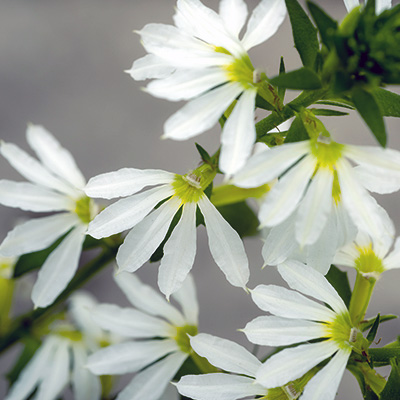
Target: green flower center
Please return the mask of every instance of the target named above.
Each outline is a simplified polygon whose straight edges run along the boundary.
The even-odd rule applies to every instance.
[[[191,350],[190,339],[188,335],[193,336],[197,335],[198,331],[198,330],[197,326],[189,325],[183,325],[185,326],[175,328],[177,332],[175,337],[174,338],[180,349],[185,353],[191,354]]]
[[[80,331],[74,330],[62,329],[58,331],[57,330],[57,334],[72,341],[79,342],[77,341],[82,341],[83,337],[82,333]]]
[[[384,267],[382,261],[382,259],[377,256],[374,252],[372,248],[372,243],[368,246],[364,247],[356,247],[360,255],[355,261],[355,268],[360,272],[364,274],[368,274],[375,273],[380,274],[384,272]]]
[[[346,312],[347,313],[337,315],[335,319],[330,322],[326,322],[326,326],[325,330],[327,339],[335,341],[339,348],[344,349],[348,349],[350,345],[350,342],[355,342],[355,340],[352,340],[352,325],[350,315]]]
[[[310,140],[311,152],[317,160],[318,167],[328,168],[334,171],[336,162],[342,157],[344,145],[332,141],[328,138],[326,138],[326,142],[320,139],[314,140]]]
[[[94,212],[94,204],[93,200],[86,196],[84,196],[77,200],[75,204],[75,212],[83,223],[88,224],[89,224],[93,216]]]

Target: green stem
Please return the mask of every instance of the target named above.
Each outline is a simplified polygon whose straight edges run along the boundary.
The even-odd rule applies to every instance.
[[[355,283],[350,302],[349,310],[352,321],[354,325],[358,325],[364,318],[367,308],[369,304],[376,281],[376,279],[371,277],[364,277],[361,273],[357,272],[356,282]]]
[[[11,321],[9,315],[11,309],[13,297],[14,289],[14,285],[15,283],[13,279],[9,279],[0,277],[0,336],[5,333],[8,329]]]
[[[81,268],[70,282],[67,287],[49,307],[36,309],[24,314],[13,321],[8,332],[0,340],[0,353],[8,348],[20,339],[30,334],[35,325],[47,317],[56,307],[67,299],[71,293],[80,287],[115,258],[118,246],[112,248],[110,247],[103,250],[101,254]]]

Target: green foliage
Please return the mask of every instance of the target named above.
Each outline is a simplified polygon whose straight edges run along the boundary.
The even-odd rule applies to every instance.
[[[304,67],[297,70],[281,74],[271,79],[270,83],[276,86],[289,89],[302,90],[313,90],[320,89],[322,86],[319,76],[311,69],[307,67]]]
[[[392,369],[389,378],[385,387],[381,393],[380,400],[389,400],[400,399],[400,370],[399,365],[400,359],[391,358],[391,363]]]
[[[396,117],[400,117],[400,95],[384,89],[380,88],[374,88],[372,92],[375,99],[379,105],[383,116]]]
[[[354,107],[348,103],[350,103],[351,102],[346,103],[342,102],[345,100],[341,99],[339,100],[322,100],[316,101],[315,105],[316,104],[327,105],[332,106],[345,108],[350,110],[354,110]]]
[[[348,278],[347,272],[343,272],[334,265],[331,265],[330,269],[326,277],[327,279],[336,290],[340,296],[343,300],[348,308],[350,304],[351,294],[351,290]]]
[[[207,151],[200,145],[197,143],[195,143],[196,148],[198,151],[203,162],[209,163],[211,162],[211,158]]]
[[[365,320],[360,323],[360,329],[363,333],[364,332],[372,327],[376,320],[376,318],[371,318],[366,320]],[[398,318],[396,315],[381,315],[379,321],[381,323],[392,320]]]
[[[374,340],[376,336],[377,332],[380,322],[380,314],[378,314],[369,332],[368,331],[367,339],[370,343],[371,344]]]
[[[304,66],[313,69],[315,65],[317,55],[319,48],[319,43],[316,29],[303,9],[300,5],[297,0],[285,0],[292,28],[294,43]]]
[[[316,24],[321,37],[322,42],[329,48],[331,47],[332,43],[332,37],[333,33],[337,30],[338,26],[337,22],[334,20],[327,14],[316,4],[308,0],[307,5],[309,10]]]
[[[287,133],[287,135],[285,139],[285,143],[299,142],[300,141],[308,140],[309,138],[308,134],[301,117],[297,116],[292,123]]]
[[[278,95],[281,101],[283,102],[285,97],[286,89],[283,87],[278,87]],[[285,74],[286,71],[283,57],[282,56],[280,60],[279,75]]]
[[[328,109],[318,108],[314,108],[310,110],[315,114],[313,115],[324,116],[345,116],[349,114],[345,112]]]

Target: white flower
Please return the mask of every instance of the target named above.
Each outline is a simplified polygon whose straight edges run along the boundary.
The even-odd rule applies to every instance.
[[[198,400],[233,400],[255,396],[262,396],[262,399],[287,400],[289,394],[291,399],[295,399],[300,393],[295,389],[296,383],[288,385],[281,388],[268,389],[260,384],[256,382],[255,378],[258,370],[262,365],[260,361],[252,354],[243,347],[231,341],[206,334],[199,334],[190,338],[190,343],[194,351],[199,355],[206,358],[213,365],[225,371],[231,372],[238,375],[223,373],[214,373],[199,375],[189,375],[183,376],[177,384],[178,391],[183,395]]]
[[[52,328],[52,333],[47,336],[40,347],[23,370],[7,395],[5,400],[22,400],[30,398],[30,394],[37,388],[35,399],[46,400],[53,400],[57,399],[70,382],[74,393],[74,400],[101,400],[101,383],[99,378],[93,374],[85,367],[88,355],[94,350],[99,348],[106,336],[104,332],[90,321],[89,309],[94,307],[96,303],[92,297],[83,293],[78,293],[71,298],[69,314],[73,323],[56,323]]]
[[[161,78],[148,85],[146,90],[153,95],[173,101],[190,100],[183,108],[169,118],[164,125],[164,137],[179,140],[188,139],[211,128],[231,104],[239,97],[233,111],[223,129],[221,143],[220,169],[229,176],[242,167],[249,156],[256,138],[254,123],[254,109],[257,92],[262,95],[264,90],[267,96],[272,96],[268,89],[253,76],[256,74],[247,53],[249,49],[265,41],[275,33],[285,18],[286,9],[284,0],[261,0],[254,10],[247,25],[247,29],[242,39],[238,38],[248,15],[246,3],[242,0],[220,0],[219,14],[204,5],[198,0],[178,0],[174,21],[176,26],[159,24],[148,24],[139,32],[143,45],[149,54],[135,62],[129,72],[134,79]]]
[[[338,251],[334,259],[334,263],[354,268],[360,273],[367,278],[371,277],[376,279],[380,278],[380,274],[388,270],[396,269],[400,268],[400,236],[396,239],[393,251],[389,253],[389,251],[393,243],[393,239],[388,237],[381,240],[373,239],[367,234],[360,232],[357,236],[355,241]]]
[[[377,15],[387,9],[391,8],[392,6],[392,0],[376,0],[376,5],[375,3],[376,10]],[[354,8],[360,5],[360,1],[358,0],[344,0],[344,2],[348,12],[349,12]]]
[[[368,193],[367,190],[379,193],[389,193],[400,189],[400,153],[394,150],[363,146],[344,145],[323,138],[316,140],[310,140],[282,145],[252,157],[247,164],[233,179],[233,183],[237,186],[246,188],[259,186],[280,176],[279,182],[271,189],[261,207],[259,216],[262,226],[276,226],[283,222],[296,210],[295,237],[300,246],[311,245],[317,241],[325,227],[335,204],[342,203],[350,218],[359,230],[369,232],[373,237],[393,236],[394,228],[386,213]],[[360,165],[354,169],[348,159]]]
[[[88,196],[107,198],[129,196],[109,206],[90,223],[88,233],[96,238],[106,237],[131,228],[117,254],[117,262],[120,270],[134,272],[148,260],[164,239],[177,212],[181,210],[180,219],[164,247],[164,252],[159,271],[158,283],[161,291],[167,296],[179,289],[193,265],[196,249],[196,211],[198,207],[204,217],[211,252],[217,264],[232,285],[244,288],[249,278],[248,262],[241,239],[237,233],[223,218],[203,192],[215,175],[209,166],[205,165],[185,176],[158,170],[140,170],[128,168],[94,177],[89,182],[85,190]],[[146,186],[157,185],[159,186],[138,194],[135,194]],[[153,208],[163,200],[167,200],[152,212]]]
[[[122,273],[115,276],[116,282],[135,308],[123,308],[110,304],[101,304],[92,310],[92,317],[102,328],[133,340],[131,340],[102,349],[89,357],[87,367],[96,375],[116,375],[137,372],[134,378],[118,395],[117,400],[156,400],[160,398],[168,384],[178,371],[191,352],[188,335],[193,335],[197,334],[198,312],[195,287],[190,275],[182,288],[174,294],[174,298],[178,301],[182,308],[183,314],[164,299],[152,288],[141,283],[138,278],[131,274]]]
[[[323,361],[333,356],[331,360],[308,382],[302,396],[302,400],[327,400],[334,399],[339,384],[351,353],[361,334],[352,325],[349,313],[344,303],[335,290],[322,275],[310,267],[295,261],[288,261],[279,266],[278,270],[283,278],[293,290],[289,290],[275,285],[260,285],[251,292],[253,300],[261,309],[275,315],[258,317],[246,325],[244,332],[249,340],[255,344],[271,346],[285,346],[315,339],[324,339],[315,343],[306,343],[293,348],[285,349],[267,359],[257,373],[256,378],[258,383],[268,388],[279,387],[299,378]],[[294,290],[301,292],[327,304],[326,306],[307,298]]]
[[[95,208],[91,201],[82,190],[86,182],[70,153],[60,146],[59,142],[48,132],[43,127],[30,125],[27,130],[27,141],[38,157],[39,161],[32,157],[14,144],[0,142],[0,152],[18,172],[31,182],[17,182],[6,180],[0,180],[0,204],[35,212],[50,212],[61,211],[61,213],[26,221],[10,231],[0,247],[0,254],[4,256],[13,257],[47,248],[60,237],[67,234],[60,244],[47,258],[40,271],[32,293],[32,299],[36,307],[45,307],[51,304],[64,289],[72,278],[78,266],[82,245],[85,238],[85,232]]]

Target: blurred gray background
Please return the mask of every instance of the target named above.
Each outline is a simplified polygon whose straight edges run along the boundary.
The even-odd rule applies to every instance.
[[[130,68],[133,61],[145,54],[137,35],[131,32],[151,22],[171,23],[176,0],[0,0],[0,138],[17,144],[27,150],[25,135],[27,123],[41,124],[54,134],[64,146],[70,150],[87,178],[124,167],[157,168],[184,174],[199,162],[193,140],[183,142],[161,141],[163,122],[182,105],[154,98],[140,90],[144,83],[134,81],[122,71]],[[222,336],[239,342],[251,349],[243,334],[237,331],[253,318],[262,314],[243,291],[230,285],[216,266],[210,254],[204,228],[200,228],[198,234],[198,250],[193,271],[196,280],[200,305],[200,331]],[[254,66],[265,69],[270,76],[277,74],[280,56],[284,56],[287,69],[293,69],[301,64],[293,45],[290,27],[287,18],[276,35],[250,52]],[[368,315],[400,313],[399,270],[384,274],[377,285]],[[347,142],[376,144],[357,114],[346,117],[325,119],[326,123],[337,140]],[[251,268],[250,289],[259,283],[283,283],[274,268],[261,269],[261,240],[254,238],[245,241]],[[127,305],[111,278],[112,266],[93,279],[87,287],[99,300]],[[13,226],[16,218],[27,216],[23,213],[2,207],[0,211],[0,241]],[[354,378],[346,372],[337,399],[362,399]],[[380,196],[378,200],[389,212],[398,227],[400,222],[398,193],[390,196]],[[195,138],[208,152],[215,152],[219,142],[219,129],[218,127]],[[400,321],[391,321],[381,326],[378,337],[382,337],[381,345],[391,341],[400,331]],[[318,0],[319,4],[340,20],[346,12],[342,0]],[[387,118],[390,147],[400,149],[399,122]],[[140,278],[152,285],[156,285],[157,264],[145,264],[139,272]],[[20,350],[15,347],[0,359],[0,373],[6,372]],[[0,162],[1,178],[22,180],[19,175],[1,158]],[[6,382],[0,378],[0,399],[6,391]],[[203,1],[211,7],[217,8],[218,1]],[[250,9],[259,1],[247,0]]]

